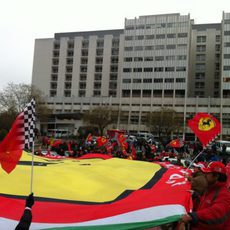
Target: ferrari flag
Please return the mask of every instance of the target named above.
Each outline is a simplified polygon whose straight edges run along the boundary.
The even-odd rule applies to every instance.
[[[16,166],[22,154],[23,149],[25,148],[31,150],[34,139],[35,119],[35,101],[32,99],[30,103],[28,103],[24,109],[17,117],[12,126],[10,130],[0,145],[0,163],[3,169],[8,173],[10,173]]]
[[[188,125],[190,128],[200,140],[203,146],[205,146],[210,142],[215,139],[216,136],[220,133],[221,129],[220,123],[219,122],[216,118],[209,114],[203,113],[197,113],[192,119],[188,121]]]
[[[99,229],[113,230],[126,229],[142,229],[173,222],[179,220],[182,214],[190,211],[191,197],[189,192],[190,186],[185,178],[183,169],[179,168],[167,168],[154,163],[139,161],[133,161],[117,158],[102,159],[97,153],[96,158],[80,159],[45,159],[41,157],[35,156],[34,163],[34,189],[35,203],[32,210],[33,216],[33,220],[30,229]],[[30,161],[31,157],[28,153],[24,153],[16,169],[9,175],[1,173],[0,178],[1,187],[0,191],[0,225],[5,230],[10,229],[14,229],[22,214],[25,206],[25,199],[29,192],[28,186],[30,165]]]

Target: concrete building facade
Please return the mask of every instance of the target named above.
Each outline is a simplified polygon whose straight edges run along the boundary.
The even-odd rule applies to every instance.
[[[143,16],[132,19],[125,19],[124,29],[114,30],[62,33],[56,33],[54,38],[42,39],[36,39],[35,44],[32,84],[42,91],[46,102],[54,110],[55,119],[46,124],[41,124],[44,129],[51,127],[68,128],[72,133],[82,124],[79,114],[98,106],[108,105],[123,112],[123,116],[118,118],[117,123],[112,128],[122,128],[127,130],[144,131],[149,131],[145,124],[146,117],[149,112],[165,107],[174,109],[183,119],[183,127],[179,132],[184,134],[190,132],[186,125],[187,120],[198,112],[206,112],[215,115],[222,123],[222,135],[230,135],[230,86],[230,13],[223,13],[222,23],[196,25],[189,15],[171,14]],[[67,119],[69,114],[73,115],[71,119]],[[62,115],[62,119],[58,119],[59,115]]]

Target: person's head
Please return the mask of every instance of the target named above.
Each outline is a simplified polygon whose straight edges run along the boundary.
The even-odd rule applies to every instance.
[[[217,181],[224,182],[227,180],[226,169],[224,164],[220,162],[216,161],[214,162],[210,162],[207,168],[202,168],[201,170],[204,172],[209,185],[215,184]]]

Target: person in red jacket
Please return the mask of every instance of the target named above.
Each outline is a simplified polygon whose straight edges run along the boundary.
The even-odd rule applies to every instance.
[[[204,194],[201,196],[200,201],[198,206],[194,208],[193,212],[186,214],[182,215],[181,222],[190,223],[191,225],[191,229],[194,230],[230,230],[230,192],[227,188],[226,182],[227,178],[225,165],[220,162],[210,162],[207,168],[202,168],[202,170],[205,174],[208,184],[208,186]]]

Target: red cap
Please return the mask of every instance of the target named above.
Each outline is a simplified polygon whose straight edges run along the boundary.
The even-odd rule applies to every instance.
[[[216,161],[214,162],[210,162],[208,166],[206,167],[208,168],[201,168],[201,169],[204,173],[215,172],[219,173],[226,174],[226,168],[224,164],[220,162]]]

